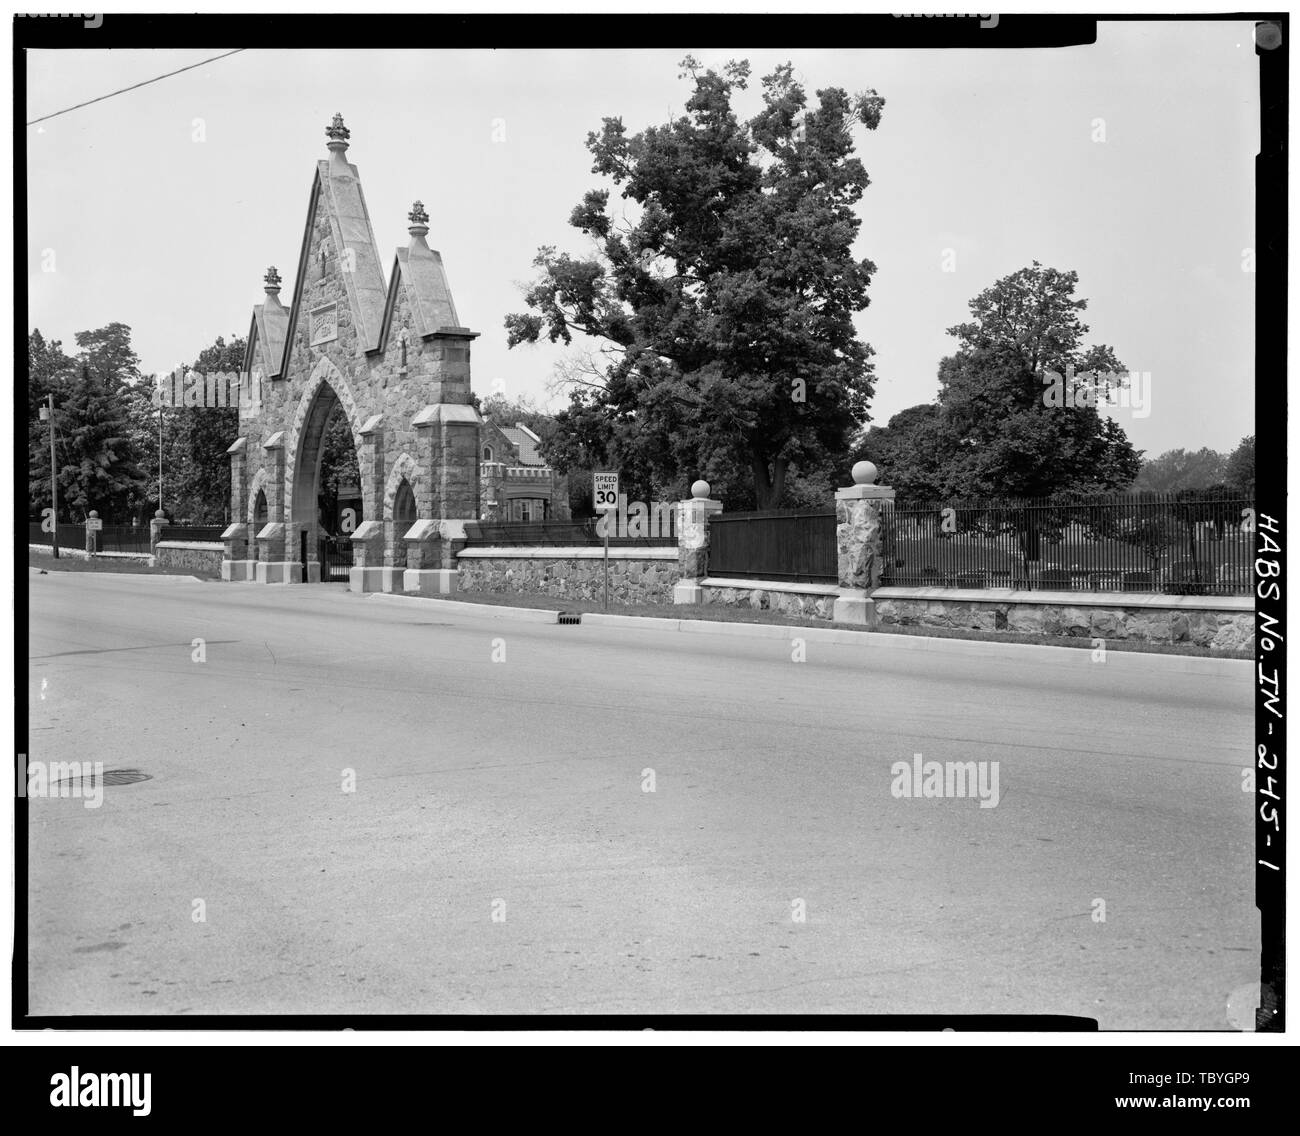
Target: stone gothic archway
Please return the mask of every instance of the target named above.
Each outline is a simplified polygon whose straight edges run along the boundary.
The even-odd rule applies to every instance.
[[[263,373],[263,397],[255,407],[240,407],[240,436],[230,450],[233,514],[248,519],[227,535],[228,578],[290,583],[309,580],[322,526],[318,514],[323,434],[332,413],[345,416],[356,455],[361,523],[353,534],[354,568],[350,582],[355,590],[423,588],[434,575],[441,591],[455,575],[455,539],[463,539],[462,522],[479,518],[480,416],[473,404],[470,386],[470,347],[478,334],[460,325],[440,254],[428,246],[429,216],[417,200],[408,215],[410,243],[397,249],[386,279],[355,165],[347,160],[350,132],[337,115],[327,131],[329,158],[317,161],[290,305],[280,303],[280,273],[272,267],[265,275],[265,302],[254,307],[243,371]],[[265,492],[268,521],[252,534],[251,503],[259,489]],[[255,542],[256,573],[234,566]]]

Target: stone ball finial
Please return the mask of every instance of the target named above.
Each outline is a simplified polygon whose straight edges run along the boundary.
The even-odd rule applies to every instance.
[[[412,227],[428,227],[429,217],[422,202],[416,199],[408,216],[411,223]]]
[[[344,124],[341,113],[335,113],[331,124],[326,131],[327,136],[330,140],[329,146],[341,145],[346,148],[347,141],[350,137],[350,131]]]
[[[701,499],[708,499],[711,489],[708,482],[701,479],[694,482],[691,488],[692,498]]]
[[[875,483],[878,473],[877,467],[871,461],[859,461],[852,467],[852,477],[855,484],[862,485],[869,485]]]
[[[99,515],[97,510],[89,510],[89,516],[96,519]]]
[[[264,279],[266,293],[278,293],[281,286],[281,278],[276,267],[272,266],[267,269]]]

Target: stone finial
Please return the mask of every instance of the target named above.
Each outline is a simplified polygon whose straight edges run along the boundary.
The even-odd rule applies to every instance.
[[[335,113],[331,125],[327,128],[326,133],[330,141],[327,145],[329,149],[333,150],[337,147],[346,150],[350,136],[350,130],[344,125],[341,113]]]
[[[692,496],[697,499],[707,499],[711,490],[709,483],[703,480],[698,480],[693,483],[691,490]]]
[[[869,485],[874,483],[878,475],[878,468],[871,461],[858,461],[852,468],[852,474],[853,482],[858,485]]]
[[[276,267],[272,266],[267,269],[264,279],[264,289],[267,294],[273,296],[278,296],[281,286],[281,278]]]
[[[413,226],[422,226],[427,229],[429,217],[422,202],[416,199],[408,216],[408,217]]]

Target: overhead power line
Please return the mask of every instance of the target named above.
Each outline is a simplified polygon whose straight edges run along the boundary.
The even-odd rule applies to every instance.
[[[230,51],[132,85],[27,122],[26,124],[30,126],[113,97],[188,71],[241,52],[248,49],[235,49]]]

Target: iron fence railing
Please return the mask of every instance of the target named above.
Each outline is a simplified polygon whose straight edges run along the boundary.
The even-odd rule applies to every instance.
[[[68,548],[85,549],[85,525],[60,521],[57,527],[60,548]],[[29,521],[29,544],[52,546],[53,542],[53,533],[43,531],[43,524],[39,521]]]
[[[883,584],[961,588],[995,588],[1214,595],[1245,595],[1252,590],[1253,502],[1244,496],[1175,494],[1085,499],[1061,503],[1038,500],[956,501],[897,501],[883,509]]]
[[[767,579],[795,582],[835,582],[838,578],[836,535],[836,513],[832,510],[793,510],[714,514],[709,520],[709,574],[715,576]]]
[[[148,523],[134,525],[104,524],[99,535],[99,547],[100,551],[148,554],[151,550],[151,531]],[[226,525],[167,525],[162,530],[162,539],[192,541],[219,542]],[[85,549],[86,524],[60,521],[57,525],[60,547]],[[29,544],[52,545],[52,533],[45,531],[42,521],[29,520]]]
[[[605,540],[597,527],[598,517],[583,521],[503,522],[483,521],[467,522],[465,527],[467,544],[471,546],[602,546]],[[633,527],[616,521],[609,540],[610,547],[670,547],[676,545],[676,537],[671,535],[640,536],[612,535],[620,529]]]
[[[150,553],[150,529],[148,524],[132,526],[114,525],[105,525],[100,535],[100,550],[110,552],[137,553]]]
[[[220,542],[223,533],[227,526],[222,524],[212,525],[169,525],[163,527],[159,539],[171,541]]]

